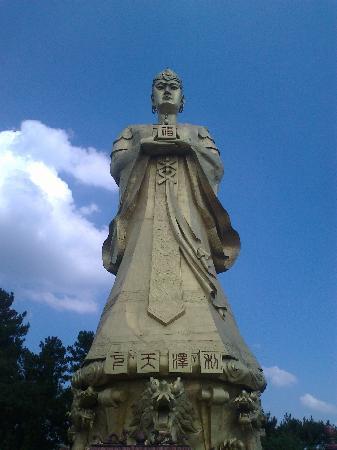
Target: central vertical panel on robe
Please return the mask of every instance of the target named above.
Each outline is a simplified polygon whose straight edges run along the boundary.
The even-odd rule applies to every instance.
[[[179,317],[184,313],[184,309],[181,276],[181,255],[178,243],[171,227],[168,215],[167,200],[168,183],[173,183],[176,192],[178,188],[178,158],[170,156],[168,157],[160,157],[157,159],[156,174],[155,198],[154,209],[152,254],[149,298],[148,313],[157,320],[165,325],[170,323]]]

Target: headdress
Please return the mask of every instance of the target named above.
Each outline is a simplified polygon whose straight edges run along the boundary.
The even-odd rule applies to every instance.
[[[182,81],[179,77],[175,72],[168,68],[163,71],[157,74],[153,80],[152,87],[153,87],[156,81],[161,80],[169,81],[173,80],[179,83],[181,89],[183,89],[183,86]]]

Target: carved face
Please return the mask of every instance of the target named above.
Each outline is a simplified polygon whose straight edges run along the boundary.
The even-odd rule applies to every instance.
[[[182,91],[179,83],[175,80],[170,80],[158,79],[154,84],[151,97],[153,106],[161,113],[175,114],[178,113],[182,105],[183,97]]]

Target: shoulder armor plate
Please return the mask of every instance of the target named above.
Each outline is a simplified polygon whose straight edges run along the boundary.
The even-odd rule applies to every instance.
[[[210,135],[208,130],[204,127],[199,127],[198,129],[198,133],[199,137],[203,139],[205,138],[209,138],[213,140]]]
[[[125,128],[119,135],[115,141],[114,140],[114,144],[122,139],[131,140],[133,136],[132,131],[130,128]]]
[[[205,147],[214,149],[215,150],[219,153],[219,151],[215,143],[215,142],[209,133],[209,131],[204,127],[199,127],[198,130],[198,136],[202,141],[202,143]]]
[[[131,128],[125,128],[119,135],[117,139],[113,142],[113,151],[123,150],[124,149],[128,149],[131,140],[133,136]]]

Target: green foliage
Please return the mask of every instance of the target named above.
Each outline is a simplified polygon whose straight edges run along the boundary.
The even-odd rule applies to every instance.
[[[14,293],[8,293],[0,288],[0,414],[1,418],[0,431],[0,441],[2,444],[2,450],[6,450],[12,448],[16,448],[14,435],[17,427],[22,417],[22,408],[23,398],[25,394],[24,386],[23,357],[24,352],[23,343],[29,328],[29,324],[23,324],[26,313],[19,314],[15,310],[11,308],[14,300]]]
[[[279,433],[275,435],[263,439],[263,449],[266,450],[303,450],[304,446],[301,440],[297,436],[289,435],[285,433]]]
[[[325,428],[329,423],[324,424],[322,421],[314,421],[312,417],[309,419],[303,418],[303,420],[296,419],[291,416],[291,414],[286,414],[280,424],[277,427],[277,419],[269,414],[266,414],[267,420],[265,425],[266,435],[262,440],[263,448],[265,450],[302,450],[306,447],[307,449],[314,448],[319,444],[323,445],[327,443],[327,438]]]
[[[47,450],[54,449],[57,443],[66,439],[66,413],[70,406],[70,392],[67,396],[67,389],[64,384],[67,379],[67,375],[68,369],[66,361],[66,350],[59,338],[55,337],[47,337],[44,342],[40,342],[40,350],[39,354],[35,354],[26,349],[24,360],[25,378],[25,384],[28,393],[27,398],[28,401],[35,400],[32,404],[28,406],[30,413],[24,420],[22,426],[22,449],[28,450],[32,450],[37,447],[37,442],[43,448]]]
[[[20,380],[22,370],[21,365],[21,359],[24,340],[29,328],[29,324],[23,324],[27,312],[20,314],[11,308],[14,300],[14,296],[13,293],[8,293],[0,288],[0,383],[8,383],[9,381]]]
[[[69,381],[73,372],[80,367],[91,345],[94,333],[80,330],[75,344],[66,349],[58,337],[47,337],[40,345],[40,351],[35,353],[24,347],[24,341],[29,328],[29,324],[24,324],[26,313],[19,314],[12,307],[14,299],[13,294],[0,289],[0,436],[1,450],[53,450],[62,442],[66,442],[67,438],[66,433],[68,426],[66,413],[70,410],[72,396]]]
[[[94,338],[94,332],[90,331],[80,331],[75,342],[73,346],[68,346],[67,349],[69,355],[68,360],[70,367],[71,372],[73,373],[80,368],[85,358],[89,351]]]

